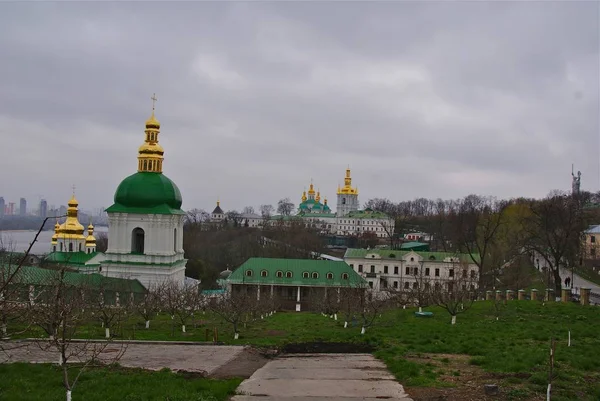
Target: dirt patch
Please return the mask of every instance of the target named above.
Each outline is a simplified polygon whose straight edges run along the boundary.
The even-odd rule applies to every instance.
[[[209,377],[219,379],[237,378],[241,378],[245,379],[250,377],[254,372],[264,366],[272,357],[271,351],[248,347],[235,358],[217,369]]]
[[[285,345],[281,350],[282,353],[350,353],[348,354],[357,353],[371,353],[374,351],[374,347],[370,345],[362,343],[347,343],[325,342],[307,342],[305,343],[294,343]]]
[[[421,363],[428,363],[434,366],[437,371],[441,372],[439,380],[453,386],[449,388],[438,388],[404,387],[408,394],[416,401],[487,401],[508,400],[533,401],[544,400],[543,396],[531,394],[518,384],[507,383],[505,379],[514,378],[525,380],[531,375],[527,373],[492,373],[483,371],[479,366],[469,364],[471,357],[467,355],[441,354],[421,354],[406,356],[408,360]],[[485,394],[484,389],[485,384],[495,384],[499,386],[500,391],[498,395],[491,396]]]

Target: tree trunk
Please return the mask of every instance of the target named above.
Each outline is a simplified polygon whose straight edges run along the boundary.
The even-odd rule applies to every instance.
[[[338,319],[337,313],[335,313],[334,316],[334,320],[337,321]]]
[[[347,328],[348,324],[348,323],[346,320],[344,323],[344,328]]]
[[[67,390],[66,393],[66,401],[70,401],[72,400],[71,395],[71,390]]]
[[[145,328],[148,329],[149,329],[150,323],[149,319],[148,321],[147,319],[145,323]]]
[[[364,335],[366,331],[366,330],[365,326],[362,326],[361,331],[361,335]]]
[[[555,296],[557,297],[561,295],[562,284],[562,280],[560,274],[560,268],[558,267],[555,269],[553,269],[553,276],[555,283]]]
[[[186,326],[184,325],[182,325],[182,332],[185,333],[186,333]]]
[[[451,322],[452,325],[455,325],[456,323],[456,317],[457,317],[456,315],[452,315]]]
[[[3,322],[0,326],[0,330],[2,335],[2,338],[7,338],[7,324]]]
[[[106,339],[110,338],[110,328],[106,327],[108,328],[105,328],[105,338],[108,338]]]

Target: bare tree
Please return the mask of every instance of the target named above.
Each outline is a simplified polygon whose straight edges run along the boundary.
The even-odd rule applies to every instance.
[[[578,199],[570,195],[559,193],[552,193],[543,200],[530,202],[530,217],[526,219],[524,231],[524,244],[527,249],[539,255],[545,260],[548,271],[548,286],[553,280],[556,293],[560,293],[562,280],[560,274],[560,269],[569,267],[575,263],[580,245],[581,234],[585,228],[585,224]]]
[[[102,326],[105,330],[105,338],[111,338],[111,328],[119,323],[123,318],[126,312],[124,305],[128,303],[128,299],[120,300],[121,296],[116,288],[110,288],[112,287],[103,281],[99,286],[89,290],[87,296],[90,310],[92,315],[101,322]]]
[[[253,206],[245,206],[242,210],[242,214],[255,214],[255,210]]]
[[[277,210],[278,213],[284,216],[288,216],[292,214],[293,211],[295,206],[293,202],[291,202],[290,198],[283,198],[278,201]]]
[[[259,206],[259,208],[261,216],[263,220],[263,223],[267,223],[270,218],[272,217],[273,213],[275,210],[273,206],[269,204],[264,204]]]
[[[149,330],[151,317],[152,319],[160,308],[161,302],[161,297],[163,286],[155,284],[149,286],[145,292],[134,298],[133,303],[134,310],[145,320],[145,328]]]
[[[431,281],[429,269],[424,267],[424,261],[421,261],[419,267],[413,267],[408,277],[412,277],[412,286],[410,283],[408,288],[405,288],[409,300],[417,305],[419,309],[419,312],[422,312],[422,308],[428,306],[431,301],[431,295],[430,293]]]
[[[202,209],[198,209],[194,208],[186,213],[185,222],[185,224],[200,224],[207,223],[210,219],[210,214],[204,210]]]
[[[467,262],[460,265],[462,267],[461,271],[455,272],[453,276],[443,284],[437,282],[432,286],[430,286],[431,298],[432,302],[446,310],[451,315],[451,323],[453,326],[456,322],[457,315],[468,310],[477,297],[477,291],[476,287],[478,280],[477,275],[473,269],[474,274],[469,271]]]
[[[119,360],[127,348],[122,344],[116,353],[111,353],[109,357],[101,355],[110,343],[109,341],[73,341],[77,336],[81,327],[85,324],[89,315],[87,300],[90,287],[80,277],[75,277],[64,268],[53,272],[43,286],[39,301],[31,306],[33,321],[47,333],[49,339],[41,339],[36,342],[43,351],[58,353],[59,360],[58,362],[62,369],[63,383],[66,393],[66,400],[71,401],[71,394],[84,370],[92,363],[113,363]],[[79,369],[74,378],[69,371],[73,369]],[[84,364],[69,366],[68,362],[79,362]]]
[[[232,210],[225,213],[225,219],[227,223],[231,223],[234,227],[238,227],[241,225],[242,219],[241,214],[235,210]]]
[[[239,327],[248,323],[252,320],[252,313],[257,309],[257,304],[256,295],[243,290],[228,292],[211,299],[208,305],[208,308],[226,322],[231,324],[233,328],[235,341],[239,338]]]
[[[383,310],[387,302],[387,300],[376,297],[372,292],[368,291],[361,292],[356,292],[357,311],[362,323],[361,334],[365,334],[367,328],[372,326]]]

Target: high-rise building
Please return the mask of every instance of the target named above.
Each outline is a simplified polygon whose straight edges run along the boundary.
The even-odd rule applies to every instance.
[[[0,217],[3,217],[5,212],[5,201],[3,197],[0,197]]]
[[[6,213],[7,215],[11,215],[11,216],[15,214],[15,203],[13,202],[9,202]]]
[[[27,213],[27,203],[25,198],[20,198],[20,206],[19,213],[21,216],[25,216]]]
[[[48,209],[47,203],[45,199],[41,199],[40,203],[39,212],[39,216],[42,218],[46,218]]]

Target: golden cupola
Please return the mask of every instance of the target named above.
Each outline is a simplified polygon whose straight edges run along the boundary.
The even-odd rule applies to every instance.
[[[60,227],[58,220],[57,220],[55,225],[54,228],[54,233],[51,239],[51,244],[53,245],[57,245],[58,235]]]
[[[338,185],[338,189],[337,193],[338,195],[343,194],[354,195],[358,195],[358,189],[352,187],[352,184],[351,171],[349,167],[346,170],[346,175],[344,179],[344,186],[340,188]]]
[[[59,226],[57,230],[55,229],[56,234],[58,239],[79,240],[79,239],[84,240],[84,235],[83,237],[84,228],[78,220],[78,202],[75,198],[74,193],[68,203],[67,214],[65,222]]]
[[[90,223],[87,228],[88,230],[88,234],[86,238],[86,242],[85,244],[87,248],[95,248],[96,246],[96,239],[93,234],[94,228],[91,220],[90,218]]]
[[[311,182],[308,193],[310,195],[315,195],[315,192],[313,183]]]
[[[320,202],[321,197],[320,196],[320,191],[317,191],[316,196],[315,198],[316,202]]]
[[[307,198],[306,191],[303,191],[303,194],[301,200],[302,198],[302,202],[308,201],[307,200]]]
[[[147,172],[162,173],[162,165],[164,158],[164,150],[158,142],[158,136],[160,132],[160,123],[154,115],[155,109],[156,95],[152,96],[153,104],[151,117],[145,122],[145,140],[138,150],[138,172]]]

